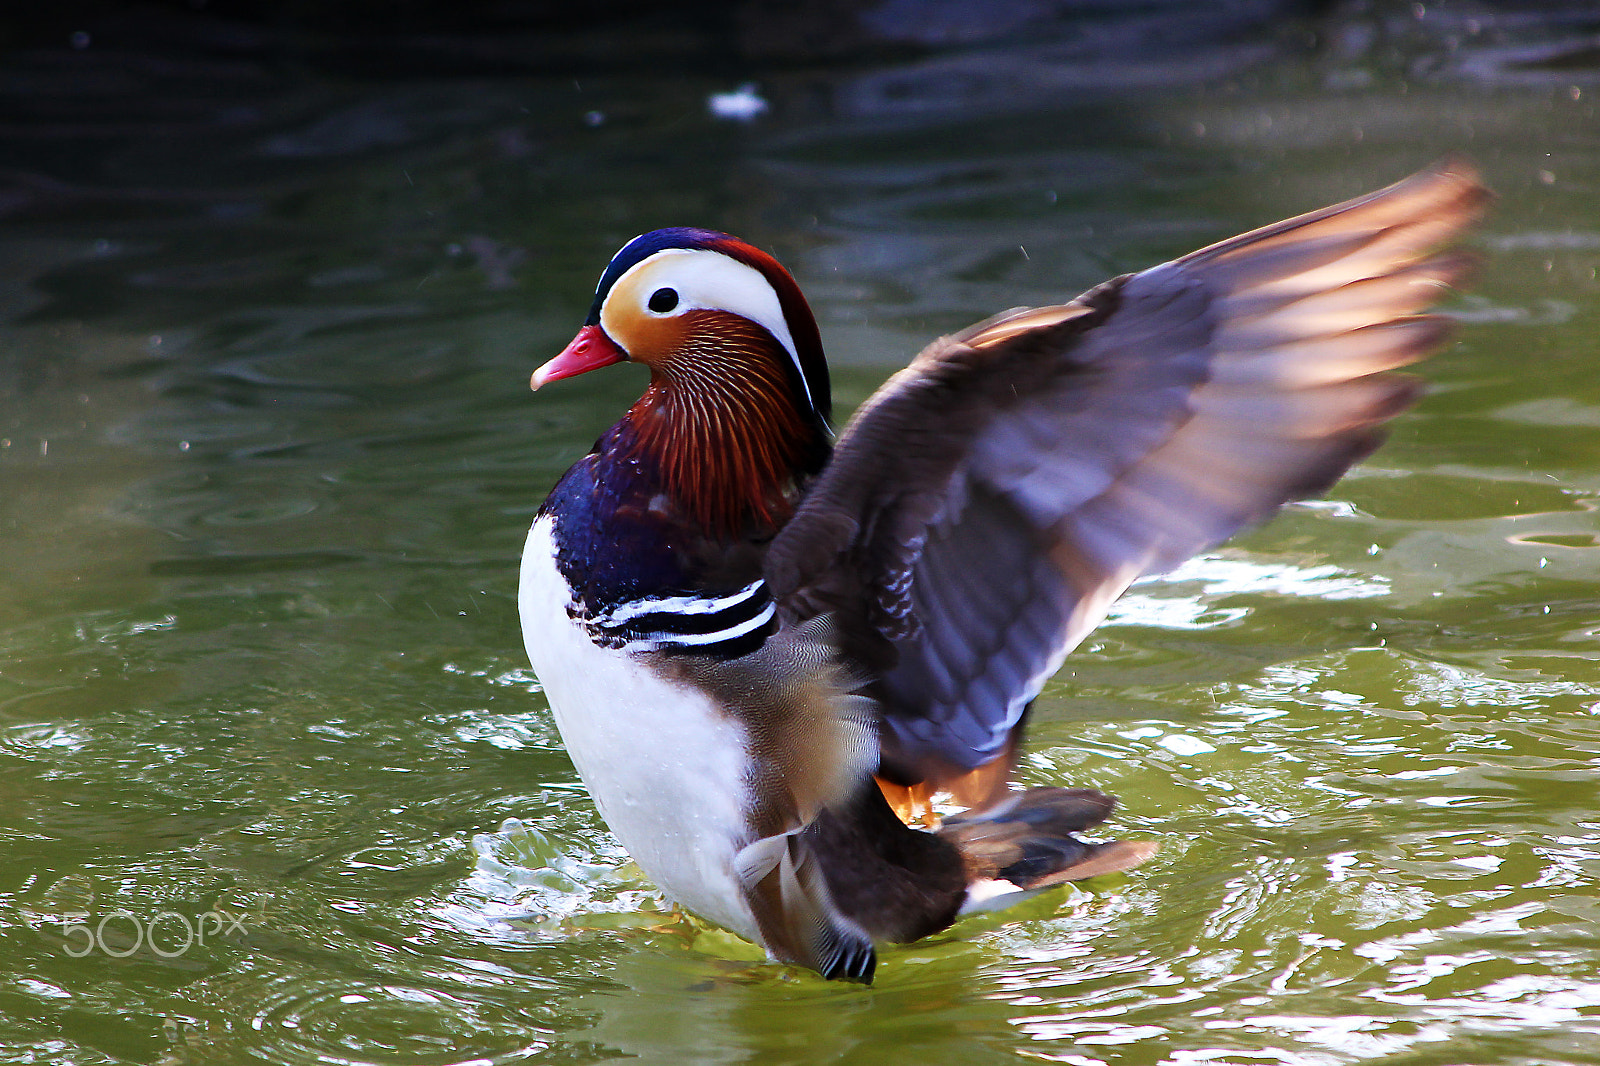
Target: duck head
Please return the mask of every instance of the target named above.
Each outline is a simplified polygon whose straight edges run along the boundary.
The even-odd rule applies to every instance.
[[[775,528],[788,518],[799,483],[822,467],[831,445],[829,378],[817,328],[803,294],[787,271],[771,256],[725,233],[691,228],[660,229],[634,238],[615,255],[600,280],[588,318],[570,345],[532,374],[531,388],[622,361],[640,362],[651,369],[650,386],[613,430],[612,447],[654,472],[677,507],[712,533],[733,537]]]

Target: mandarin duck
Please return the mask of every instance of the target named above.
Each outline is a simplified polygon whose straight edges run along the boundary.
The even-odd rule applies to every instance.
[[[627,242],[602,273],[588,318],[568,347],[532,374],[532,388],[624,360],[650,368],[645,393],[560,480],[532,523],[521,565],[519,605],[527,650],[571,757],[605,821],[639,865],[679,905],[827,978],[872,979],[876,942],[908,942],[949,927],[959,914],[1056,884],[1129,868],[1154,852],[1154,844],[1082,841],[1076,834],[1106,819],[1116,801],[1094,789],[1009,786],[1029,708],[1047,680],[1135,578],[1169,569],[1296,499],[1323,491],[1380,442],[1383,424],[1415,399],[1417,383],[1388,371],[1426,356],[1447,334],[1443,320],[1420,313],[1469,269],[1468,256],[1440,250],[1479,216],[1488,195],[1466,163],[1450,161],[1362,198],[1280,222],[1104,284],[1065,304],[1010,310],[931,344],[864,404],[833,442],[829,377],[817,326],[797,283],[773,257],[728,234],[693,228],[658,229]],[[969,809],[928,829],[905,822],[937,793]]]

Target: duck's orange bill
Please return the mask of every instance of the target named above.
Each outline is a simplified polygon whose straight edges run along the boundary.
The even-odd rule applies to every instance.
[[[530,388],[536,391],[547,382],[577,375],[628,359],[626,353],[597,325],[584,325],[563,351],[535,371],[530,380]]]

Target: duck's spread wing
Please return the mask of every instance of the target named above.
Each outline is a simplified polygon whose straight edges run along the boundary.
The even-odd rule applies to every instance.
[[[906,780],[948,780],[1003,754],[1030,700],[1130,582],[1208,549],[1290,500],[1321,492],[1380,441],[1382,423],[1410,403],[1418,388],[1408,377],[1384,373],[1424,357],[1447,332],[1441,320],[1419,315],[1469,268],[1464,255],[1436,252],[1476,219],[1489,197],[1467,165],[1451,161],[1371,195],[1261,229],[1099,287],[1070,304],[1007,313],[933,344],[874,396],[848,425],[832,460],[769,549],[768,583],[793,616],[832,612],[849,656],[872,677],[883,712],[886,768]]]

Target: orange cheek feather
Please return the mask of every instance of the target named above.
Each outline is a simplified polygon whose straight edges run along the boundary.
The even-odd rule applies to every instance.
[[[655,368],[685,348],[690,340],[690,330],[684,316],[657,317],[637,312],[627,312],[612,316],[611,327],[618,342],[632,360]]]

